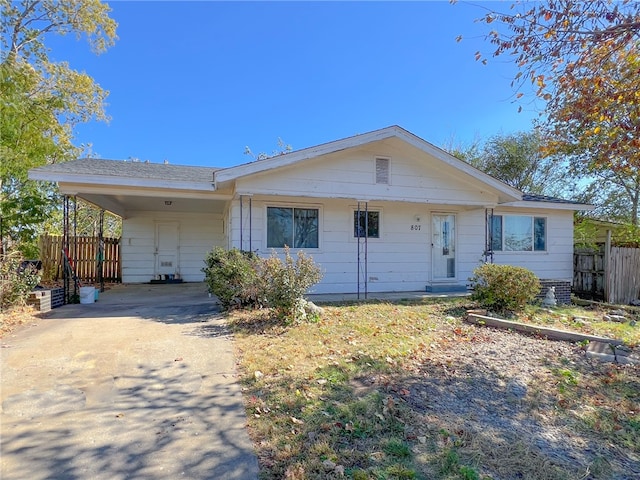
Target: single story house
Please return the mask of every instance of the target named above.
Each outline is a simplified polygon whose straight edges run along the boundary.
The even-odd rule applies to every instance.
[[[394,126],[228,168],[213,168],[87,158],[31,169],[30,179],[57,182],[62,194],[77,196],[123,218],[121,254],[123,282],[141,284],[171,273],[188,282],[203,281],[203,259],[214,246],[250,250],[265,256],[289,246],[294,253],[300,249],[312,256],[325,273],[321,282],[314,289],[314,293],[336,293],[464,290],[475,267],[484,261],[528,267],[540,278],[568,292],[573,278],[573,212],[590,206],[547,197],[527,195],[486,174],[398,126]]]

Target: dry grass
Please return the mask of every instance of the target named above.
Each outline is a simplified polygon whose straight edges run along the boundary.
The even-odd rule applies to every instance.
[[[629,346],[635,347],[640,345],[640,309],[628,307],[626,314],[628,321],[623,323],[607,321],[602,318],[612,310],[606,310],[597,305],[590,307],[566,306],[555,307],[551,309],[547,309],[536,306],[528,306],[524,313],[518,315],[518,321],[600,336],[619,339]]]
[[[38,321],[38,319],[35,315],[39,313],[31,306],[17,306],[5,311],[0,312],[0,338],[4,338],[21,326],[30,323],[34,323]]]
[[[232,313],[229,320],[235,333],[250,428],[260,460],[262,479],[315,479],[336,478],[371,479],[541,479],[588,478],[597,479],[632,478],[640,467],[640,388],[638,368],[588,363],[578,346],[560,346],[538,339],[525,339],[535,343],[531,348],[549,345],[564,355],[545,355],[531,362],[526,394],[515,400],[494,387],[505,378],[502,372],[491,371],[491,359],[472,353],[475,346],[521,339],[518,333],[496,332],[464,324],[461,320],[467,306],[462,299],[419,303],[374,303],[326,307],[320,322],[281,327],[265,311]],[[450,396],[468,384],[470,393],[484,388],[486,397],[504,407],[514,418],[467,404],[469,413],[460,414],[428,395],[429,389],[439,381]],[[558,436],[553,444],[590,445],[578,455],[574,459],[539,443],[550,432]],[[464,350],[469,364],[455,371],[460,362],[449,354]],[[476,400],[472,397],[452,398],[456,407]],[[538,430],[529,432],[529,424]]]

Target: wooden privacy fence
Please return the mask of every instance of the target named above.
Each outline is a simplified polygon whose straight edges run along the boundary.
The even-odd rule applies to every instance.
[[[606,301],[610,303],[627,304],[634,300],[640,298],[640,248],[609,247],[605,244],[599,244],[596,249],[575,250],[574,255],[574,277],[573,290],[578,295]]]
[[[98,267],[99,237],[78,236],[69,238],[69,257],[74,265],[77,277],[82,282],[99,282]],[[63,245],[63,236],[40,236],[39,242],[40,256],[44,277],[51,280],[59,280],[63,278],[64,266],[64,261],[62,253]],[[104,246],[104,256],[102,268],[104,282],[121,282],[121,269],[120,238],[103,238]]]
[[[600,244],[595,248],[581,248],[574,251],[574,270],[573,290],[578,296],[583,297],[600,300],[604,300],[605,268],[604,264],[605,258],[605,244]]]
[[[628,304],[632,301],[640,298],[640,248],[611,247],[609,256],[607,269],[605,273],[605,299],[611,303],[624,304]]]

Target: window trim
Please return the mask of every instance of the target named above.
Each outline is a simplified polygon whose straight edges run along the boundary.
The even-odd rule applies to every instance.
[[[270,203],[272,202],[264,204],[264,232],[263,237],[264,241],[263,245],[264,245],[263,251],[268,252],[273,251],[280,252],[284,251],[284,247],[268,247],[268,231],[269,225],[268,208],[284,208],[308,210],[318,210],[318,224],[317,228],[318,232],[318,247],[295,247],[291,245],[286,245],[292,250],[299,250],[315,252],[316,253],[320,251],[322,246],[322,236],[323,212],[322,205],[316,204],[283,203]]]
[[[363,213],[367,212],[367,214],[372,213],[378,213],[378,237],[368,236],[363,236],[359,237],[355,235],[355,223],[356,215],[358,211],[357,207],[352,207],[352,214],[350,220],[350,226],[351,238],[355,240],[367,238],[367,240],[372,240],[376,241],[381,240],[383,235],[382,228],[382,220],[383,216],[382,209],[378,208],[368,208],[365,210],[359,210]]]
[[[510,213],[505,214],[499,213],[498,214],[494,213],[491,217],[491,238],[492,240],[491,249],[494,253],[507,254],[534,253],[539,254],[544,253],[548,253],[548,216],[538,215],[533,214],[531,215],[526,214]],[[531,222],[531,250],[505,250],[505,230],[504,217],[528,217]],[[536,243],[535,223],[537,219],[544,219],[544,249],[535,249]],[[493,222],[496,217],[500,217],[500,249],[494,248],[495,238],[493,234],[494,225]]]

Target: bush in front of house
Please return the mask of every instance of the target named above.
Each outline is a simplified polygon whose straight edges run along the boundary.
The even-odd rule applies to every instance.
[[[321,270],[310,256],[299,250],[295,260],[291,255],[288,247],[285,247],[282,261],[275,252],[268,258],[263,259],[251,252],[244,252],[237,249],[225,250],[217,246],[205,259],[206,266],[201,270],[205,273],[205,280],[211,293],[216,295],[224,309],[266,306],[272,307],[278,318],[287,323],[308,319],[318,314],[319,309],[303,298],[306,292],[322,278]]]
[[[268,305],[274,309],[278,318],[287,322],[299,321],[308,319],[309,303],[303,298],[309,288],[319,282],[322,277],[321,270],[310,256],[299,250],[295,260],[291,255],[288,247],[284,248],[284,260],[281,260],[274,252],[269,259],[263,259],[262,269],[262,277],[266,285],[265,295]]]
[[[23,264],[23,259],[21,255],[18,251],[12,251],[0,256],[0,309],[4,310],[13,306],[20,305],[24,305],[29,294],[40,281],[40,276],[38,270],[31,264]]]
[[[215,247],[205,258],[205,267],[201,269],[205,274],[205,282],[207,283],[209,292],[216,296],[225,310],[234,307],[250,307],[260,304],[260,282],[257,265],[260,260],[253,252],[246,252],[236,249],[226,250],[220,247]]]
[[[478,301],[483,307],[496,312],[513,312],[522,310],[526,304],[533,302],[541,289],[540,281],[533,272],[523,267],[509,265],[487,264],[476,267],[470,280],[473,291],[472,299]]]

